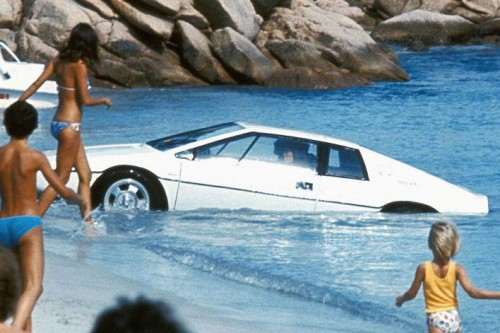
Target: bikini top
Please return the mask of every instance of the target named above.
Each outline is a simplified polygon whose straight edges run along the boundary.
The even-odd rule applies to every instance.
[[[60,86],[58,84],[57,89],[60,90],[74,91],[77,89],[75,88]]]

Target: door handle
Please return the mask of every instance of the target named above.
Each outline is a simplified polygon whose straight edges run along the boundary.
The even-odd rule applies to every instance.
[[[312,191],[313,189],[313,183],[307,182],[297,182],[296,185],[296,189],[299,189]]]

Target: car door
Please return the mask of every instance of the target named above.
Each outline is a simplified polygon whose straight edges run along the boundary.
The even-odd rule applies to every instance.
[[[285,136],[269,135],[260,135],[245,154],[239,163],[240,173],[245,176],[242,186],[254,193],[253,204],[252,208],[268,210],[298,210],[313,211],[315,207],[318,180],[317,169],[317,146],[315,142]]]
[[[313,210],[315,202],[315,183],[318,177],[316,171],[316,160],[314,154],[307,155],[309,151],[317,152],[315,143],[308,143],[299,140],[271,135],[250,134],[192,149],[192,158],[182,161],[181,178],[176,203],[176,209],[190,209],[202,207],[235,209],[244,208],[271,210]],[[280,143],[296,143],[290,146],[296,155],[294,163],[283,159]]]
[[[367,171],[360,152],[356,149],[339,145],[327,144],[322,144],[320,151],[321,160],[320,169],[321,179],[318,191],[318,197],[317,210],[325,211],[326,210],[365,211],[378,210],[376,200],[378,195],[369,179]]]

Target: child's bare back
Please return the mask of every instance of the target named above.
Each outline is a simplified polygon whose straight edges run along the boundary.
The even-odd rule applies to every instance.
[[[2,200],[2,208],[0,212],[0,217],[24,215],[37,215],[38,211],[36,187],[35,187],[37,171],[44,169],[44,164],[48,163],[43,155],[39,152],[29,147],[26,140],[12,139],[9,143],[0,149],[0,188]]]

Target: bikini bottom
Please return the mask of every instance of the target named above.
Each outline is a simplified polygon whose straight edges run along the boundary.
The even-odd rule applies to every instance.
[[[51,132],[52,136],[56,139],[59,139],[59,136],[61,132],[65,129],[69,127],[78,132],[80,129],[80,123],[73,122],[53,121],[52,120],[51,127]]]

